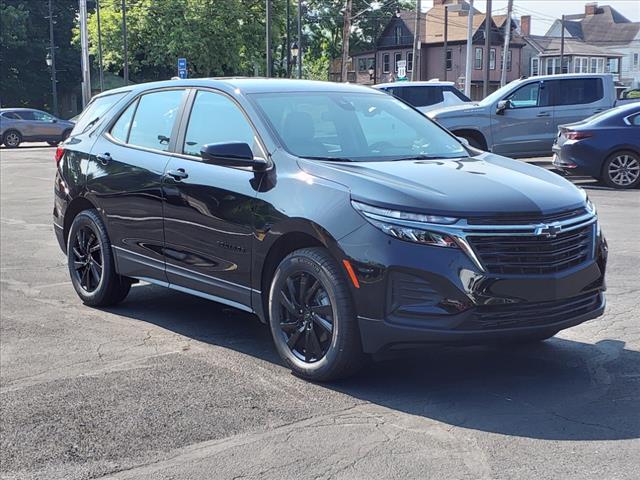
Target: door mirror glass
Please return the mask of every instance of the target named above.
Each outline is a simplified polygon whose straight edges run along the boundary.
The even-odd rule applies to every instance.
[[[205,163],[227,166],[250,167],[256,169],[260,169],[266,167],[266,161],[259,158],[254,158],[253,153],[250,147],[247,143],[239,142],[234,142],[230,143],[219,143],[203,145],[200,151],[200,155]]]

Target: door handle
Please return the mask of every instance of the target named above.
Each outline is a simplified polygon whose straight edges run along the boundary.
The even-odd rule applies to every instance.
[[[541,112],[537,114],[537,117],[549,117],[550,115],[550,113],[548,112]]]
[[[171,170],[167,171],[165,175],[171,177],[175,180],[178,181],[188,178],[188,173],[182,168],[177,168],[179,169]]]
[[[108,152],[105,153],[96,155],[96,157],[100,162],[103,165],[107,165],[112,159],[112,158]]]

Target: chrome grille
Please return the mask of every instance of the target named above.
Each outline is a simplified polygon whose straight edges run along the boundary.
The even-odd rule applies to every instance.
[[[487,272],[499,274],[545,274],[563,271],[580,264],[587,260],[592,249],[593,240],[592,235],[593,225],[587,225],[580,228],[560,233],[554,239],[539,235],[495,236],[487,235],[479,236],[469,235],[467,239],[478,256]]]

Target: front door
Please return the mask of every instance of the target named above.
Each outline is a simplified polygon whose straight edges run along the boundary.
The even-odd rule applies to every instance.
[[[163,248],[164,244],[163,221],[162,178],[170,156],[169,150],[175,142],[177,131],[177,118],[186,93],[185,89],[174,89],[153,92],[142,95],[124,110],[108,132],[101,136],[93,146],[87,177],[87,187],[93,200],[103,212],[116,260],[119,274],[154,281],[166,282]]]
[[[184,130],[176,147],[177,154],[168,162],[163,182],[163,189],[165,201],[164,217],[166,270],[169,283],[190,292],[203,294],[237,307],[251,309],[251,290],[250,285],[254,202],[257,192],[253,187],[255,174],[249,169],[228,167],[204,162],[199,151],[204,144],[242,142],[250,145],[255,155],[261,155],[254,131],[240,107],[224,94],[207,90],[196,90],[189,116],[183,120]]]
[[[532,81],[521,86],[503,99],[509,101],[508,107],[500,113],[491,112],[492,120],[493,152],[501,155],[518,156],[549,154],[555,137],[555,126],[553,120],[553,109],[550,105],[548,87],[544,81]]]

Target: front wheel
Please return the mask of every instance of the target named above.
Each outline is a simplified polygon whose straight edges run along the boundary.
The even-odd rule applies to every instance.
[[[68,266],[73,286],[79,296],[86,305],[97,307],[109,306],[121,302],[127,295],[131,286],[131,279],[116,274],[111,245],[105,227],[98,213],[94,210],[84,210],[75,217],[70,230],[67,249]]]
[[[6,132],[3,138],[4,145],[8,148],[17,148],[22,141],[22,137],[20,133],[14,130],[9,130],[11,131]]]
[[[640,156],[632,151],[621,151],[613,154],[604,162],[602,174],[602,180],[607,186],[620,189],[629,189],[640,185]]]
[[[277,268],[271,284],[269,299],[269,310],[270,328],[278,353],[295,374],[306,379],[316,381],[327,381],[346,377],[354,373],[363,365],[365,357],[362,351],[356,315],[345,276],[327,250],[320,248],[304,248],[289,254]]]

